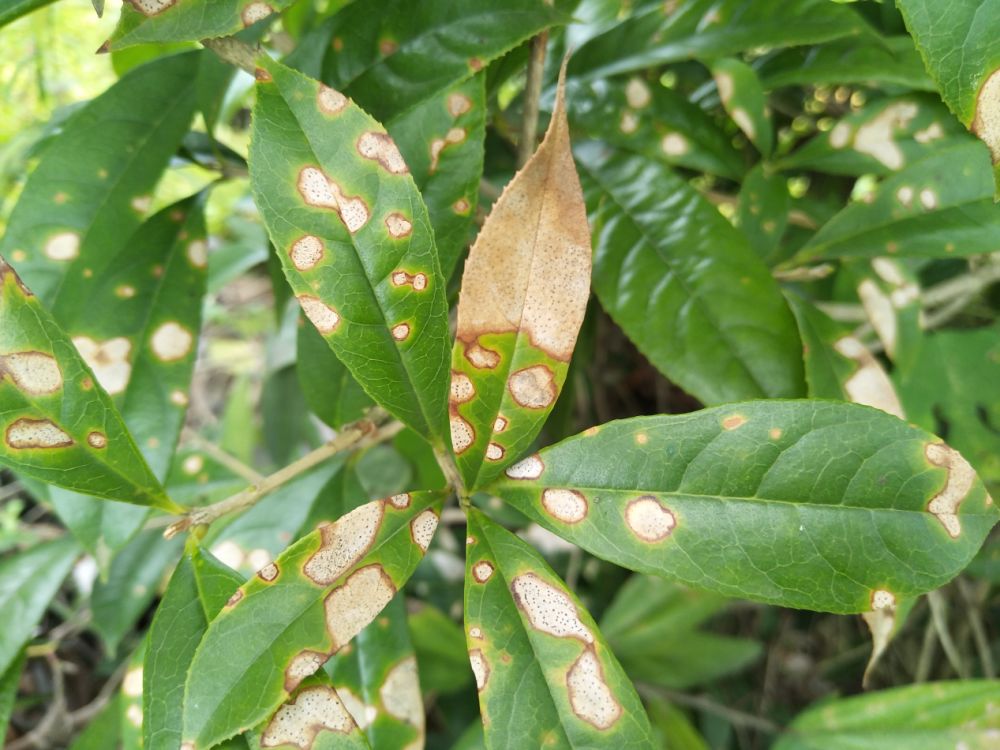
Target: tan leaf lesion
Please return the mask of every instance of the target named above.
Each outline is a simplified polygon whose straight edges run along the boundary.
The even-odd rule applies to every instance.
[[[937,517],[951,538],[957,538],[961,533],[961,525],[958,515],[959,506],[969,494],[977,480],[975,471],[959,452],[942,443],[928,443],[925,449],[925,456],[932,465],[948,470],[945,486],[931,500],[927,507],[928,511]]]

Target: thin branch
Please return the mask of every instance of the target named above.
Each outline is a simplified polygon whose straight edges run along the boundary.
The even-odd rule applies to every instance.
[[[379,427],[378,422],[384,421],[388,417],[378,409],[378,417],[362,419],[344,428],[336,437],[289,465],[249,487],[217,503],[193,510],[184,517],[167,528],[163,536],[170,538],[193,527],[209,525],[217,519],[227,514],[242,511],[254,505],[268,494],[340,452],[386,440],[398,433],[404,427],[399,423],[392,423]]]
[[[436,460],[444,475],[449,487],[453,488],[460,499],[464,501],[466,493],[463,480],[458,470],[451,453],[446,450],[435,448],[434,452]]]
[[[257,52],[252,46],[232,37],[221,37],[201,40],[202,45],[212,51],[222,60],[244,70],[252,75],[255,75]]]
[[[46,653],[45,657],[52,675],[53,687],[53,699],[46,712],[36,726],[27,734],[6,746],[8,750],[28,750],[48,748],[53,746],[53,741],[65,735],[69,726],[69,716],[66,710],[65,685],[62,667],[54,653]]]
[[[183,433],[183,439],[196,444],[199,449],[211,458],[237,475],[254,484],[262,482],[265,477],[261,474],[235,457],[223,450],[213,442],[206,439],[192,429],[184,428]]]
[[[532,39],[530,57],[528,65],[523,107],[522,114],[522,125],[520,137],[518,144],[518,165],[523,166],[535,151],[539,116],[539,105],[548,37],[548,31],[544,30]]]

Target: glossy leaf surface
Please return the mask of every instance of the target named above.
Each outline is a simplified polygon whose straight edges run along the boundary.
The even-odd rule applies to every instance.
[[[1000,680],[968,680],[914,685],[836,700],[808,710],[797,718],[774,746],[774,750],[854,750],[875,745],[891,750],[935,750],[947,747],[987,750],[996,744],[997,732],[1000,728],[1000,712],[995,710],[996,698],[1000,691]]]
[[[0,675],[5,674],[18,657],[22,647],[32,635],[34,629],[68,573],[79,552],[77,544],[68,537],[40,544],[0,561],[0,610],[4,615],[5,626],[0,632]]]
[[[711,68],[721,103],[735,123],[765,158],[770,155],[773,145],[773,130],[767,111],[766,98],[760,81],[753,69],[746,63],[735,58],[723,58],[713,62]]]
[[[426,208],[395,144],[378,123],[342,95],[275,62],[261,59],[267,80],[258,82],[250,154],[251,180],[255,198],[293,290],[308,317],[366,391],[396,417],[430,439],[439,441],[445,433],[448,335],[445,290]]]
[[[973,470],[960,455],[932,435],[875,409],[823,401],[767,401],[733,404],[685,415],[642,417],[613,422],[568,439],[508,468],[506,478],[487,489],[546,527],[600,557],[641,572],[657,574],[721,593],[787,606],[845,613],[869,610],[875,591],[900,599],[939,587],[967,565],[1000,515]]]
[[[132,45],[153,42],[196,41],[208,38],[227,36],[267,18],[291,4],[293,0],[269,0],[265,3],[254,0],[127,0],[123,4],[117,27],[108,43],[108,49],[117,50]]]
[[[800,344],[793,319],[769,271],[744,238],[717,211],[681,179],[660,165],[589,144],[576,150],[595,243],[594,287],[605,310],[661,372],[706,404],[760,396],[798,396],[804,393]]]
[[[496,748],[533,747],[574,748],[578,747],[653,748],[651,730],[636,692],[589,614],[535,550],[479,512],[470,509],[465,582],[465,618],[470,661],[476,680],[488,746]]]
[[[158,178],[188,127],[195,109],[195,86],[201,53],[191,52],[156,59],[135,69],[69,118],[30,176],[0,240],[0,255],[16,266],[24,282],[47,304],[53,300],[69,267],[89,268],[96,283],[109,271],[112,260],[141,219]]]
[[[258,725],[286,701],[296,687],[375,618],[407,580],[427,549],[437,524],[441,493],[422,492],[398,495],[361,506],[331,525],[326,525],[300,539],[237,591],[220,614],[213,620],[193,659],[185,692],[184,739],[199,750]]]
[[[586,211],[570,145],[563,90],[561,84],[550,124],[541,145],[505,189],[484,224],[466,262],[458,308],[449,402],[452,447],[467,488],[489,481],[529,446],[551,411],[563,385],[590,294],[591,253]]]
[[[178,511],[179,507],[169,500],[141,455],[111,399],[98,384],[71,341],[33,295],[25,288],[12,268],[0,259],[0,416],[3,441],[0,445],[0,458],[8,466],[31,477],[89,495]]]

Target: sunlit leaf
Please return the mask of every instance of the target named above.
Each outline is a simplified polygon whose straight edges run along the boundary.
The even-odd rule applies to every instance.
[[[265,2],[254,0],[124,0],[117,27],[107,45],[107,49],[117,50],[131,45],[152,42],[199,40],[230,35],[265,19],[292,4],[293,0],[269,0]]]

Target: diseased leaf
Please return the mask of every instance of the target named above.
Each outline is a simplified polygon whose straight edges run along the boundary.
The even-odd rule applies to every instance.
[[[733,404],[680,416],[641,417],[613,422],[568,439],[508,468],[504,479],[485,488],[547,528],[600,557],[640,572],[660,575],[724,594],[792,607],[843,613],[869,611],[873,597],[896,600],[932,590],[949,580],[967,565],[1000,515],[971,466],[959,454],[932,435],[877,410],[851,404],[817,401],[764,401]]]
[[[186,550],[172,576],[151,624],[144,665],[139,677],[143,698],[143,747],[147,750],[175,750],[180,747],[184,685],[194,653],[210,622],[244,581],[242,577],[199,546],[193,536],[188,538]],[[129,674],[125,675],[125,686],[129,681]]]
[[[902,257],[954,257],[986,253],[995,250],[1000,211],[993,201],[993,184],[985,148],[979,143],[967,142],[932,154],[882,182],[870,202],[859,201],[849,204],[817,232],[792,260],[795,264],[824,258],[897,256]]]
[[[654,748],[650,726],[636,692],[589,614],[535,550],[476,510],[469,510],[465,586],[465,615],[470,662],[475,676],[488,746],[498,748],[577,747]]]
[[[6,670],[0,673],[0,738],[6,737],[10,718],[14,707],[19,684],[23,668],[26,662],[26,652],[22,651],[9,665]]]
[[[374,404],[313,325],[303,316],[300,320],[297,333],[296,372],[303,395],[311,411],[333,429],[338,429],[344,425],[362,418],[366,410]]]
[[[735,179],[740,177],[745,169],[742,157],[732,145],[731,140],[708,113],[679,93],[636,76],[623,83],[621,79],[601,79],[585,83],[577,81],[567,82],[570,119],[574,127],[583,129],[587,134],[617,146],[669,164],[708,172]]]
[[[97,280],[76,264],[68,269],[51,307],[54,314],[99,382],[115,403],[147,463],[160,481],[165,480],[185,417],[201,322],[202,298],[205,292],[207,257],[202,194],[169,205],[140,226],[122,247],[105,275]],[[113,503],[54,488],[50,495],[56,511],[78,539],[95,555],[102,570],[106,570],[109,555],[120,549],[142,524],[149,511],[120,503]]]
[[[717,88],[720,101],[734,122],[765,158],[769,156],[773,147],[773,129],[767,111],[766,99],[761,83],[753,69],[747,64],[735,58],[724,58],[713,61],[711,68]]]
[[[195,109],[195,85],[201,52],[190,52],[159,58],[130,71],[106,91],[73,114],[64,124],[61,133],[45,150],[42,158],[30,176],[0,240],[0,254],[16,266],[25,283],[48,305],[54,299],[69,267],[89,268],[95,284],[109,272],[113,260],[148,208],[152,189],[188,127]]]
[[[774,750],[850,750],[877,745],[888,750],[934,750],[947,747],[987,750],[995,744],[996,733],[1000,727],[1000,712],[991,709],[1000,690],[1000,680],[964,680],[913,685],[869,693],[824,703],[806,711],[796,718],[774,746]]]
[[[810,169],[833,174],[861,175],[866,174],[889,175],[939,151],[968,142],[970,138],[954,120],[936,97],[911,93],[900,97],[875,100],[858,111],[847,114],[828,131],[818,135],[792,153],[777,160],[777,167],[787,170]]]
[[[270,0],[263,2],[252,0],[124,0],[116,29],[106,44],[106,49],[118,50],[132,45],[151,42],[193,41],[230,35],[265,19],[292,4],[293,0]]]
[[[67,335],[62,331],[9,265],[0,258],[0,427],[3,431],[0,460],[18,472],[77,492],[149,506],[160,507],[175,513],[181,509],[166,496],[140,453],[112,401],[96,381]]]
[[[872,258],[869,264],[859,263],[852,264],[845,278],[854,278],[856,290],[867,317],[890,360],[902,371],[909,371],[918,355],[924,338],[922,319],[921,291],[917,274],[903,262],[890,258]]]
[[[1000,163],[1000,38],[993,32],[1000,17],[1000,5],[993,0],[973,3],[938,3],[931,0],[899,0],[898,6],[922,56],[928,71],[936,83],[943,99],[961,122],[987,144],[992,154],[994,164]]]
[[[227,738],[258,725],[287,700],[294,689],[375,618],[407,580],[428,547],[437,524],[442,493],[424,492],[402,494],[363,505],[330,525],[323,526],[299,540],[234,593],[223,611],[212,621],[193,658],[185,693],[184,738],[194,750],[206,749]],[[277,718],[263,730],[278,727]]]
[[[272,61],[261,58],[263,80],[258,82],[250,156],[251,181],[256,200],[289,281],[307,316],[369,395],[400,420],[438,444],[445,433],[447,376],[447,312],[444,284],[425,207],[407,167],[393,141],[376,122],[341,94]]]
[[[555,403],[565,378],[590,294],[591,252],[585,205],[570,146],[561,80],[552,119],[541,145],[496,201],[472,248],[465,266],[458,309],[449,401],[452,447],[467,488],[487,483],[531,444]]]
[[[52,541],[39,544],[27,550],[0,560],[0,610],[4,615],[4,626],[0,631],[0,675],[5,675],[18,658],[22,648],[32,635],[34,629],[69,572],[74,561],[79,553],[79,546],[71,538],[61,538]]]
[[[321,671],[316,676],[307,677],[299,687],[294,690],[289,700],[282,704],[261,729],[255,747],[304,747],[310,750],[372,750],[367,738],[361,730],[327,675]]]
[[[757,253],[765,262],[773,261],[779,250],[779,244],[787,226],[791,201],[785,176],[777,172],[771,172],[762,162],[748,172],[742,183],[738,208],[739,228]]]
[[[704,403],[710,404],[757,396],[783,397],[804,395],[800,340],[791,314],[770,272],[742,235],[684,181],[659,164],[607,150],[596,144],[588,144],[576,149],[595,243],[594,288],[605,310],[661,372]]]
[[[351,642],[351,648],[333,656],[325,666],[340,699],[375,750],[389,750],[396,748],[422,747],[424,740],[424,708],[416,660],[408,631],[405,597],[399,592],[377,618],[361,631]]]
[[[421,688],[423,692],[435,695],[447,695],[464,690],[473,679],[467,667],[467,654],[464,631],[461,626],[434,606],[422,601],[417,604],[417,611],[411,611],[408,616],[409,630],[418,663]]]
[[[866,27],[861,18],[846,6],[821,0],[690,0],[675,4],[649,3],[617,25],[589,40],[578,49],[569,68],[569,76],[593,79],[690,58],[710,59],[732,54],[748,48],[793,46],[826,41],[859,33]]]
[[[119,705],[122,712],[122,718],[120,722],[121,732],[121,750],[143,750],[143,725],[144,721],[143,706],[143,694],[142,665],[148,642],[148,638],[143,638],[128,660],[120,691],[121,695]]]

